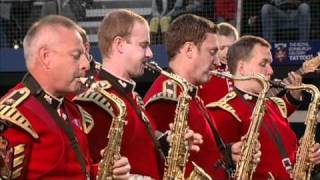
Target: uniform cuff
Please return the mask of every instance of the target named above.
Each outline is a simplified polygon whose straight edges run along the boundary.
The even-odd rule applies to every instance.
[[[299,106],[302,102],[302,98],[298,99],[300,100],[294,98],[290,93],[291,92],[287,92],[285,95],[285,96],[288,101],[289,102],[294,105],[297,106]]]

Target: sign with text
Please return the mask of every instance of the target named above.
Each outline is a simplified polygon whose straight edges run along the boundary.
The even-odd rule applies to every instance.
[[[288,42],[274,43],[272,44],[272,48],[273,64],[276,65],[296,65],[301,64],[306,60],[310,59],[315,56],[320,55],[320,42],[318,41],[313,41],[311,42]]]

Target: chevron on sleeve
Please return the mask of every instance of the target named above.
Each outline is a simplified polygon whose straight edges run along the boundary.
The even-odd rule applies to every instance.
[[[88,134],[90,132],[94,125],[94,122],[92,116],[80,106],[78,104],[78,108],[82,117],[82,126],[85,133]]]
[[[25,148],[25,144],[20,144],[14,147],[13,159],[12,172],[12,179],[18,178],[22,173],[22,165],[25,159],[25,155],[24,152]]]

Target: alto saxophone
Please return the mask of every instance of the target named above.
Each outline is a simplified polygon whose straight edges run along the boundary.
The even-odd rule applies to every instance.
[[[311,173],[314,167],[314,164],[309,161],[309,150],[315,142],[315,137],[317,121],[320,103],[320,94],[319,89],[315,86],[311,84],[303,84],[300,86],[296,86],[288,85],[287,84],[286,89],[292,90],[296,90],[303,89],[305,90],[312,95],[312,100],[310,104],[309,105],[305,122],[306,126],[304,134],[300,142],[300,143],[296,156],[296,162],[293,168],[292,174],[292,178],[295,180],[307,180],[311,179]]]
[[[111,180],[113,179],[112,174],[112,164],[113,166],[115,160],[117,160],[121,158],[120,151],[121,144],[124,126],[125,126],[126,110],[126,106],[122,99],[121,99],[115,95],[104,90],[99,87],[98,83],[94,83],[90,86],[96,91],[100,93],[109,100],[109,102],[117,108],[118,114],[113,117],[111,125],[109,130],[108,137],[109,140],[107,145],[104,149],[103,152],[102,159],[99,163],[99,166],[97,175],[96,179],[99,180]]]
[[[172,139],[170,143],[170,147],[166,163],[166,166],[163,179],[166,180],[184,180],[185,168],[188,161],[189,152],[188,151],[188,142],[183,138],[189,128],[187,120],[188,119],[189,105],[191,98],[189,94],[189,90],[190,84],[186,80],[179,76],[175,74],[165,71],[161,68],[154,62],[145,63],[145,67],[150,70],[155,71],[162,74],[167,77],[175,81],[180,87],[182,91],[178,98],[178,102],[177,107],[175,111],[175,116],[173,124],[173,127],[171,131],[171,135]],[[188,179],[193,180],[211,180],[211,177],[206,173],[198,166],[194,163],[194,168],[190,175]]]
[[[251,121],[250,125],[245,137],[243,144],[241,148],[240,160],[236,163],[236,169],[233,175],[236,180],[252,179],[252,176],[256,168],[256,164],[253,163],[253,157],[255,153],[256,144],[258,143],[259,130],[264,114],[265,110],[266,94],[270,86],[268,82],[263,75],[259,74],[246,76],[234,76],[227,72],[212,71],[212,74],[229,78],[235,80],[247,80],[254,79],[258,81],[262,85],[263,89],[259,94],[257,101],[252,113],[251,118],[250,116]]]

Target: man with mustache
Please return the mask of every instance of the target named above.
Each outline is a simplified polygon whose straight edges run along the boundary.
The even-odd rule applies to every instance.
[[[77,92],[81,85],[80,78],[84,76],[89,67],[89,63],[84,53],[84,46],[76,24],[68,18],[53,15],[42,18],[31,26],[24,39],[24,54],[26,61],[26,66],[28,71],[23,80],[8,92],[5,96],[0,99],[0,113],[1,121],[8,124],[7,129],[0,134],[1,145],[0,150],[0,154],[9,170],[8,174],[1,171],[1,178],[8,179],[53,179],[57,180],[74,179],[89,179],[95,176],[94,172],[97,168],[92,163],[88,148],[87,135],[94,125],[91,116],[86,112],[64,97],[69,93]],[[115,179],[124,180],[128,178],[130,167],[127,158],[120,158],[120,160],[115,162],[113,166],[113,174]]]

